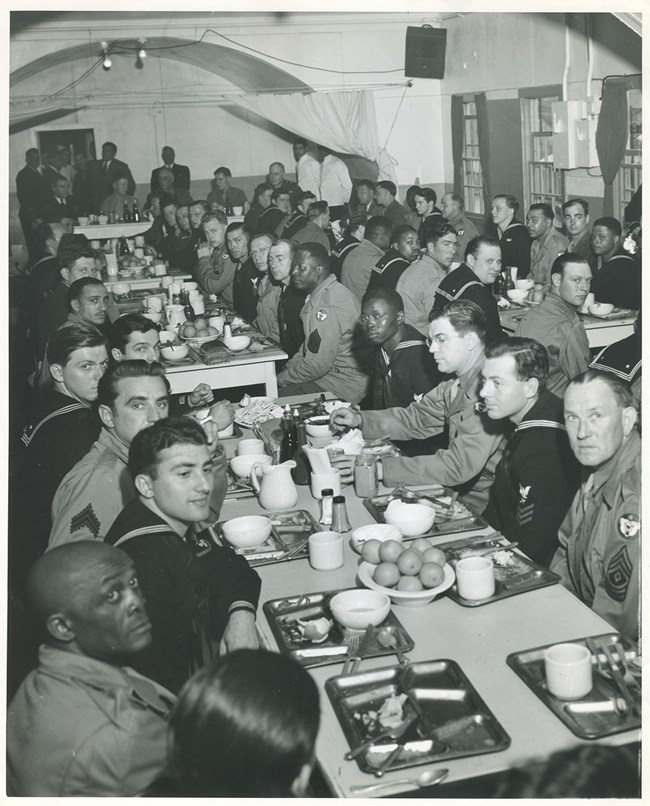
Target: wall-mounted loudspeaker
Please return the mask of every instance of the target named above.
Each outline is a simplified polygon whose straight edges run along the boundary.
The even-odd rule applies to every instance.
[[[447,30],[425,25],[419,28],[411,26],[407,27],[405,50],[405,76],[410,77],[440,79],[444,77]]]

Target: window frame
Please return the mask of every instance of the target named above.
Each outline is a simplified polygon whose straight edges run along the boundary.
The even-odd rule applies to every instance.
[[[463,145],[461,161],[461,171],[465,209],[468,214],[482,217],[486,214],[484,200],[484,179],[481,164],[478,137],[478,120],[475,97],[471,95],[462,97],[463,109]],[[474,142],[468,142],[467,132],[469,123],[474,132]],[[473,107],[473,111],[469,111],[468,107]],[[471,121],[475,122],[472,127]],[[474,203],[478,200],[478,204]]]
[[[542,121],[541,104],[543,100],[553,101],[561,100],[561,87],[558,85],[524,89],[519,91],[522,132],[522,167],[525,209],[529,209],[531,204],[543,202],[550,204],[554,212],[560,210],[565,197],[565,173],[562,169],[554,167],[553,160],[545,160],[535,159],[535,140],[544,140],[552,146],[553,126],[547,131],[543,129],[534,129],[531,122],[534,104],[540,105],[537,115]],[[543,174],[549,174],[550,169],[549,184],[545,184]]]

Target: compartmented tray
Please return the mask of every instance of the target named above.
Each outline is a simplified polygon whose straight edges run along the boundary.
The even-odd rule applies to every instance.
[[[333,677],[326,682],[325,689],[351,748],[377,736],[377,741],[355,759],[363,772],[374,773],[399,744],[401,749],[386,770],[395,770],[428,763],[501,751],[510,745],[510,737],[489,709],[458,664],[451,660],[443,659],[411,663],[407,666],[392,666],[353,675]],[[380,738],[384,728],[378,718],[380,709],[400,695],[406,695],[402,707],[403,719],[415,712],[416,719],[399,739]]]
[[[263,607],[280,652],[291,655],[306,668],[327,665],[346,661],[349,638],[362,632],[342,627],[334,619],[329,606],[329,601],[335,594],[347,589],[336,590],[297,595],[291,597],[267,601]],[[373,632],[364,657],[376,657],[395,654],[395,650],[406,653],[413,649],[414,643],[410,635],[393,612],[389,611],[388,616]],[[324,618],[333,623],[326,638],[320,642],[310,640],[302,636],[299,620],[305,624]],[[396,647],[384,647],[378,643],[377,634],[378,630],[389,630],[395,639]]]
[[[292,510],[282,512],[268,513],[272,523],[272,531],[267,541],[258,547],[246,549],[240,548],[235,548],[236,553],[245,557],[251,566],[263,565],[292,560],[302,559],[308,556],[308,539],[311,534],[321,531],[322,527],[316,522],[310,513],[304,510]],[[217,538],[222,545],[226,546],[230,545],[223,532],[223,521],[219,521],[214,527]]]
[[[363,499],[364,505],[378,523],[385,523],[384,513],[389,503],[394,500],[406,499],[414,503],[420,503],[431,506],[435,509],[436,513],[435,521],[431,529],[421,536],[427,538],[437,537],[441,535],[477,530],[488,527],[488,523],[480,516],[476,515],[462,503],[455,499],[455,495],[453,491],[440,485],[435,485],[431,487],[413,491],[405,487],[398,487],[389,494]],[[404,536],[403,541],[407,542],[416,538]]]
[[[437,547],[444,551],[447,557],[447,561],[454,569],[458,560],[484,551],[492,546],[498,551],[489,556],[494,562],[495,582],[495,594],[489,598],[478,600],[463,599],[458,593],[457,582],[450,588],[446,595],[464,607],[478,607],[532,590],[559,583],[559,576],[518,552],[503,548],[503,555],[497,549],[508,541],[501,535],[496,533],[490,538],[468,538],[447,543],[440,543]]]
[[[549,645],[510,654],[505,661],[523,681],[562,722],[576,735],[584,739],[597,739],[641,727],[641,718],[628,710],[624,712],[614,704],[622,696],[613,680],[597,670],[596,658],[592,656],[593,672],[593,689],[585,698],[569,702],[555,697],[547,688],[544,670],[544,651]],[[616,633],[593,636],[589,641],[613,646],[617,641],[623,645],[628,666],[641,686],[641,671],[640,664],[635,670],[634,661],[638,659],[637,653],[628,640]],[[586,638],[578,638],[569,642],[586,645]],[[634,696],[641,708],[640,690]]]

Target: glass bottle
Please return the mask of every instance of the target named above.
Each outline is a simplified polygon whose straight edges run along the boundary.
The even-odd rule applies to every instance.
[[[354,482],[355,494],[361,498],[370,498],[376,496],[378,492],[378,471],[376,459],[373,454],[361,452],[355,459],[354,472]]]
[[[283,435],[281,443],[280,458],[281,463],[288,460],[293,459],[296,452],[297,444],[297,439],[296,424],[290,409],[283,416],[281,424]]]
[[[187,321],[192,322],[196,319],[196,315],[191,303],[189,295],[189,291],[185,290],[186,291],[181,291],[180,297],[180,301],[184,308],[184,313],[186,317]]]
[[[122,219],[124,223],[132,223],[132,218],[130,210],[126,200],[123,207]]]
[[[134,199],[133,208],[133,214],[132,218],[133,222],[140,222],[142,219],[142,217],[138,207],[137,200]]]
[[[306,455],[304,451],[304,447],[307,443],[306,426],[305,422],[299,417],[296,422],[296,436],[297,446],[293,458],[296,463],[296,467],[292,469],[291,474],[295,484],[304,486],[310,483],[310,466]]]
[[[128,256],[130,254],[126,238],[123,236],[117,239],[116,250],[116,255],[119,261],[120,258]]]

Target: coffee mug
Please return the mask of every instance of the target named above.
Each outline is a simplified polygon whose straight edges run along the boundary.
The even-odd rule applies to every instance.
[[[167,267],[163,264],[158,263],[153,266],[155,276],[164,277],[166,275]],[[143,257],[148,266],[153,262],[153,257],[148,254]]]
[[[110,276],[114,276],[118,274],[118,264],[116,255],[113,253],[107,253],[105,256],[106,260],[107,274]]]
[[[171,286],[173,285],[173,278],[170,276],[163,276],[161,280],[161,285],[163,289],[167,289]]]
[[[163,306],[163,300],[159,297],[150,297],[145,299],[146,305],[148,310],[152,312],[162,312]]]
[[[564,700],[575,700],[584,697],[591,691],[593,684],[591,654],[588,648],[580,644],[565,643],[552,646],[546,649],[544,655],[544,662],[547,688],[555,696]]]
[[[457,561],[455,570],[458,593],[463,598],[469,600],[481,600],[491,597],[495,592],[494,566],[492,560],[486,557],[467,557]]]
[[[331,570],[336,569],[342,566],[344,562],[344,551],[343,538],[340,533],[331,531],[323,531],[312,534],[309,538],[309,561],[311,566],[317,570]]]
[[[332,488],[334,495],[341,495],[341,484],[340,471],[336,468],[332,468],[331,472],[321,473],[310,472],[311,481],[310,486],[312,496],[316,499],[322,499],[321,491],[324,489]]]
[[[241,456],[244,455],[256,455],[265,453],[265,448],[263,440],[254,438],[248,438],[239,440],[237,447],[237,455]]]

